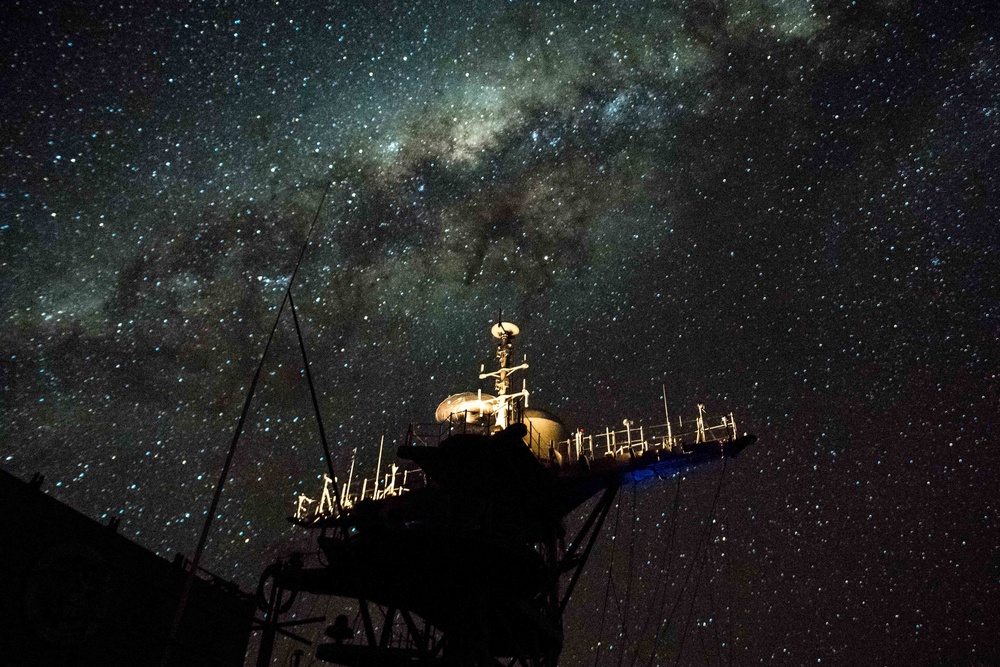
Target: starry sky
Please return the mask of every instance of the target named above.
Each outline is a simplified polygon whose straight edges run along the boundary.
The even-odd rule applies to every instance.
[[[394,443],[411,420],[428,422],[442,397],[478,388],[477,369],[494,358],[488,328],[500,312],[520,326],[532,400],[588,432],[632,420],[661,424],[661,384],[676,411],[703,401],[761,439],[739,459],[686,477],[623,488],[583,584],[567,611],[564,664],[997,664],[1000,660],[1000,504],[995,437],[1000,401],[1000,236],[996,165],[1000,163],[1000,53],[986,3],[885,0],[453,1],[7,2],[0,8],[0,466],[24,479],[42,471],[48,492],[97,520],[120,517],[122,533],[165,556],[192,552],[252,377],[303,243],[309,243],[293,287],[337,469],[374,469],[380,435]],[[291,320],[282,318],[204,556],[207,567],[250,588],[264,564],[310,539],[286,524],[298,491],[315,491],[322,453]]]

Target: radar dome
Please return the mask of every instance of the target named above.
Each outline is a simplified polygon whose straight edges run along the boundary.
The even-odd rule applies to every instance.
[[[438,405],[435,414],[435,420],[440,423],[452,420],[463,419],[468,423],[476,423],[484,417],[493,413],[494,404],[488,402],[495,397],[489,395],[470,392],[464,392],[449,396]]]
[[[538,436],[542,444],[547,446],[551,443],[565,442],[570,436],[569,431],[558,416],[544,409],[529,408],[524,410],[524,420]]]

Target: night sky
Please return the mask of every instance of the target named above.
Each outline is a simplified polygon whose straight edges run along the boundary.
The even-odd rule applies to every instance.
[[[329,187],[294,288],[337,470],[345,473],[356,447],[359,469],[374,470],[380,435],[395,443],[411,420],[428,421],[445,395],[479,388],[476,372],[495,355],[488,329],[500,310],[521,327],[532,399],[581,429],[662,421],[661,384],[676,412],[703,402],[761,438],[744,456],[683,478],[626,486],[566,616],[565,665],[835,664],[1000,665],[1000,503],[996,432],[1000,419],[1000,194],[1000,50],[988,3],[798,0],[309,2],[7,2],[0,14],[0,466],[24,479],[42,471],[48,492],[97,520],[121,517],[121,533],[167,557],[192,552],[246,393],[312,218]],[[284,317],[267,363],[205,556],[207,567],[250,588],[271,559],[311,543],[285,522],[300,491],[316,495],[322,452],[290,318]]]

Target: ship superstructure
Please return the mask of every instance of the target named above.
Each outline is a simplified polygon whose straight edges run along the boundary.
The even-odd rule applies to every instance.
[[[201,568],[194,571],[191,562],[179,555],[171,563],[120,534],[118,517],[102,525],[43,492],[44,477],[38,474],[28,483],[0,469],[0,604],[0,665],[7,667],[38,667],[54,665],[129,667],[140,665],[167,667],[238,667],[244,662],[254,613],[254,600],[235,585]],[[193,579],[187,599],[188,614],[172,633],[171,623],[189,577]]]
[[[284,591],[313,593],[351,601],[356,609],[357,629],[342,615],[326,632],[333,641],[318,647],[317,658],[339,665],[556,665],[562,648],[562,615],[622,482],[633,476],[659,474],[737,454],[756,438],[738,434],[733,414],[711,418],[700,404],[694,418],[645,428],[623,419],[621,427],[598,433],[570,432],[556,415],[528,405],[530,396],[524,377],[519,390],[511,391],[517,375],[528,368],[527,360],[511,366],[514,343],[521,330],[513,323],[498,321],[490,330],[497,343],[497,370],[480,369],[479,380],[493,379],[495,395],[476,391],[449,396],[438,407],[434,424],[412,424],[396,450],[396,462],[383,467],[384,438],[374,479],[355,479],[353,462],[346,481],[325,474],[323,488],[313,497],[299,496],[292,522],[319,531],[317,539],[326,563],[308,567],[299,559],[277,563],[265,573],[260,590],[270,590],[260,664],[265,664],[275,633],[283,631],[277,618]],[[596,494],[601,494],[580,528],[568,541],[564,517]]]
[[[479,380],[494,378],[496,395],[480,391],[454,394],[443,400],[435,410],[435,421],[411,423],[399,444],[396,462],[383,466],[385,439],[381,438],[375,476],[356,479],[353,458],[348,478],[335,491],[333,478],[323,475],[324,484],[315,497],[299,495],[294,518],[303,526],[335,524],[338,513],[335,497],[339,494],[342,509],[348,512],[361,501],[378,501],[422,488],[427,484],[426,472],[407,456],[413,454],[420,458],[422,447],[436,448],[455,435],[496,435],[512,424],[521,424],[527,431],[522,440],[541,466],[557,477],[571,480],[596,476],[602,479],[609,474],[617,474],[623,479],[632,473],[661,474],[738,451],[753,442],[753,436],[739,434],[733,413],[709,414],[704,404],[697,404],[695,413],[687,418],[678,414],[672,421],[664,398],[664,422],[647,426],[625,418],[615,427],[589,433],[581,429],[569,430],[557,416],[547,410],[530,407],[526,380],[522,379],[520,391],[510,393],[512,375],[529,368],[526,357],[518,366],[508,366],[514,338],[520,334],[519,326],[509,322],[497,322],[490,330],[497,343],[498,368],[490,372],[480,367]]]

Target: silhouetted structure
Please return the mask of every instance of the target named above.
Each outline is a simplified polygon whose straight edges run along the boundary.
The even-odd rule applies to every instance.
[[[128,667],[161,665],[167,640],[188,569],[182,558],[171,563],[117,534],[117,519],[103,526],[41,492],[42,478],[38,475],[28,484],[0,469],[0,663],[5,667],[52,667],[58,665]],[[254,609],[253,599],[222,579],[201,572],[194,585],[167,667],[240,667],[244,662]]]
[[[354,601],[358,610],[360,642],[343,616],[326,633],[336,641],[317,647],[317,658],[349,667],[515,665],[550,667],[556,665],[563,645],[562,615],[623,480],[644,470],[664,474],[738,453],[756,440],[751,434],[738,437],[731,413],[712,426],[701,404],[687,441],[668,424],[647,430],[624,420],[625,429],[591,436],[570,435],[555,415],[529,408],[526,384],[516,394],[509,391],[511,375],[529,365],[509,366],[508,358],[518,327],[499,321],[491,331],[498,340],[499,369],[479,376],[495,380],[497,396],[469,392],[448,397],[437,410],[437,425],[412,425],[396,456],[419,467],[381,474],[381,451],[375,480],[354,494],[353,470],[343,489],[328,476],[320,499],[300,497],[294,522],[321,531],[317,539],[328,564],[306,568],[300,560],[282,562],[267,572],[260,590],[289,591],[334,596]],[[567,514],[600,492],[601,496],[577,533],[567,545],[563,521]],[[259,658],[258,665],[268,665],[273,632]],[[275,604],[262,605],[273,617]]]

